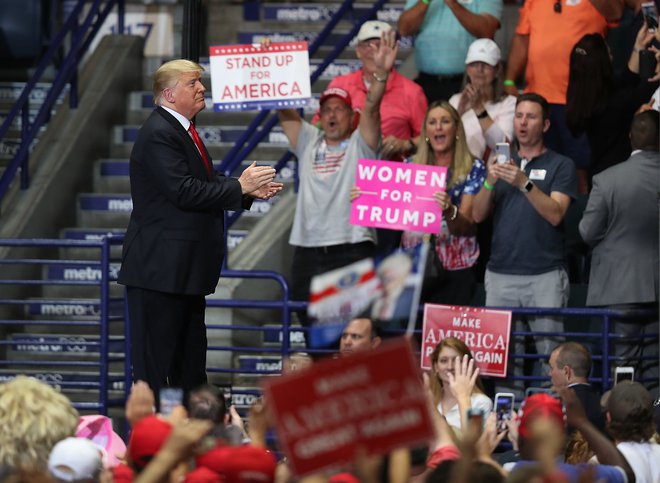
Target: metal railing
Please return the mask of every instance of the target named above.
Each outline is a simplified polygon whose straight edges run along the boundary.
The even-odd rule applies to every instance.
[[[29,157],[30,149],[40,130],[48,122],[52,110],[65,87],[69,85],[69,104],[72,109],[76,108],[79,100],[78,83],[78,75],[79,63],[111,10],[116,6],[118,14],[118,33],[124,33],[124,17],[125,9],[124,0],[79,0],[59,31],[50,42],[47,49],[16,102],[0,127],[0,140],[6,139],[11,126],[19,115],[21,116],[21,135],[20,144],[17,151],[0,177],[0,202],[4,197],[20,171],[20,187],[23,191],[29,187]],[[46,96],[33,121],[29,121],[30,105],[30,96],[37,83],[41,82],[47,69],[54,64],[63,49],[65,52],[57,73]],[[79,20],[85,7],[88,9],[81,24]]]
[[[0,239],[0,247],[11,253],[0,260],[0,330],[7,332],[0,342],[0,348],[6,355],[0,362],[0,381],[22,372],[30,373],[39,370],[46,382],[58,384],[65,389],[98,389],[98,402],[73,402],[78,408],[107,413],[108,407],[123,405],[126,389],[131,384],[130,332],[125,322],[122,330],[115,328],[115,333],[123,333],[114,340],[110,337],[112,325],[128,321],[122,287],[115,287],[116,261],[111,255],[111,247],[121,245],[122,237],[112,236],[97,241],[32,239]],[[619,359],[612,354],[612,345],[620,336],[610,331],[614,319],[634,320],[640,316],[657,316],[657,312],[630,313],[606,309],[578,308],[502,308],[511,311],[514,318],[524,316],[553,316],[565,318],[567,328],[571,319],[592,317],[602,321],[599,330],[571,331],[552,333],[512,331],[512,338],[554,336],[570,340],[600,340],[600,346],[592,357],[602,365],[591,381],[601,383],[604,390],[611,386],[612,367]],[[279,347],[209,345],[209,351],[278,356],[282,359],[298,349],[289,344],[291,331],[306,332],[305,328],[291,326],[291,312],[306,309],[307,302],[289,301],[289,287],[283,275],[273,271],[254,271],[224,270],[222,278],[231,278],[271,280],[279,286],[282,295],[271,300],[243,299],[207,299],[207,306],[211,308],[278,310],[282,321],[275,327],[282,335]],[[31,303],[78,304],[82,298],[73,296],[69,288],[64,295],[39,298],[50,287],[93,287],[97,294],[85,300],[99,308],[80,317],[33,318],[27,308]],[[71,337],[58,341],[59,350],[44,353],[58,356],[39,360],[26,360],[8,357],[21,352],[15,348],[21,344],[40,344],[29,339],[34,326],[50,326],[57,330],[63,330]],[[94,368],[98,374],[90,380],[68,380],[52,368]],[[279,372],[271,370],[243,370],[232,367],[209,367],[208,373],[232,375],[236,373],[266,375]],[[208,325],[209,329],[262,332],[272,331],[274,326],[232,325]],[[62,249],[86,250],[97,254],[91,258],[56,258],[51,251]],[[70,269],[74,276],[51,279],[41,276],[53,264]],[[547,359],[548,354],[514,353],[510,350],[510,359]],[[83,336],[76,339],[74,333],[81,328],[93,330],[98,340]],[[524,375],[510,378],[525,381],[545,380],[543,376]],[[123,363],[123,373],[111,376],[111,363]],[[94,360],[79,360],[71,354],[94,356]],[[657,333],[640,336],[657,342]],[[31,250],[36,250],[37,256],[24,257]],[[19,330],[19,337],[9,333],[13,328]],[[55,343],[46,337],[42,343],[46,345]],[[114,390],[116,395],[112,400],[108,394]],[[76,273],[87,273],[85,277],[75,276]],[[75,345],[76,351],[65,350]],[[28,342],[20,338],[26,335]]]

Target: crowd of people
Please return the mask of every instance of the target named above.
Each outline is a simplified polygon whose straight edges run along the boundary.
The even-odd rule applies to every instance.
[[[327,459],[324,470],[303,476],[295,475],[277,438],[277,416],[269,408],[269,399],[261,398],[252,405],[245,423],[233,406],[228,406],[224,392],[207,383],[188,391],[183,405],[174,406],[169,414],[157,413],[154,393],[144,381],[135,382],[125,405],[125,417],[131,433],[124,442],[106,416],[80,416],[68,399],[51,386],[23,375],[0,386],[0,481],[20,483],[124,483],[187,482],[191,483],[328,482],[529,482],[534,481],[652,483],[660,482],[660,418],[649,392],[640,383],[624,380],[602,395],[588,382],[592,359],[587,347],[575,342],[564,342],[553,350],[550,359],[550,389],[528,395],[516,408],[496,409],[480,382],[479,370],[469,348],[460,340],[449,336],[438,343],[433,352],[431,370],[422,374],[432,428],[430,440],[394,449],[388,454],[369,454],[357,449],[353,461]],[[346,326],[341,339],[340,357],[353,358],[355,354],[378,350],[380,339],[377,326],[369,319],[356,319]],[[315,362],[302,353],[292,355],[283,366],[283,375],[314,369]]]
[[[399,246],[411,248],[425,241],[418,233],[368,228],[350,224],[351,203],[362,195],[355,185],[358,159],[377,159],[447,168],[447,186],[433,195],[443,216],[431,244],[440,269],[422,290],[422,301],[465,306],[472,301],[483,265],[487,306],[560,308],[568,304],[570,281],[566,268],[565,239],[567,212],[578,197],[589,197],[578,230],[592,250],[588,305],[624,310],[658,308],[658,157],[660,125],[656,99],[660,69],[641,69],[639,57],[660,59],[660,31],[644,20],[636,28],[623,77],[617,79],[605,35],[624,14],[643,17],[638,0],[525,0],[505,63],[494,37],[502,14],[502,0],[408,0],[397,27],[402,35],[415,35],[416,83],[394,70],[398,49],[397,31],[380,20],[363,23],[357,37],[356,53],[363,67],[355,73],[335,78],[321,96],[318,114],[309,123],[295,109],[278,109],[280,123],[299,164],[299,187],[290,243],[294,248],[291,276],[292,299],[308,301],[312,277],[366,258],[381,257]],[[187,481],[192,482],[339,481],[554,481],[660,482],[655,415],[649,391],[639,382],[621,382],[602,397],[589,383],[591,353],[585,346],[564,339],[566,328],[561,317],[536,316],[517,321],[514,327],[540,333],[530,338],[539,356],[533,375],[549,378],[552,387],[524,398],[519,387],[510,388],[523,404],[502,423],[470,350],[462,340],[446,336],[431,354],[431,370],[423,375],[435,437],[421,448],[399,448],[387,456],[358,454],[353,465],[299,479],[266,438],[275,423],[267,414],[268,401],[259,401],[250,412],[247,430],[216,388],[206,385],[204,297],[215,289],[220,272],[223,211],[249,208],[252,198],[268,199],[283,190],[272,168],[251,164],[237,180],[217,173],[192,121],[205,105],[200,65],[179,59],[160,66],[154,80],[155,110],[139,132],[130,160],[133,211],[126,236],[119,282],[127,286],[135,381],[125,412],[132,429],[124,451],[119,443],[111,450],[84,430],[70,401],[36,381],[21,377],[0,387],[0,461],[5,481]],[[380,347],[382,340],[378,321],[359,317],[346,325],[339,341],[339,358]],[[613,345],[621,363],[637,367],[643,381],[658,380],[657,345],[624,340]],[[168,385],[183,387],[186,405],[159,416],[158,390]],[[649,321],[618,321],[614,329],[629,337],[657,333],[657,316]],[[282,362],[285,373],[313,368],[315,362],[303,353]],[[515,340],[511,352],[523,353],[522,340]],[[523,376],[524,367],[513,363],[512,375]],[[301,311],[301,324],[311,323]],[[650,357],[654,367],[641,367]]]

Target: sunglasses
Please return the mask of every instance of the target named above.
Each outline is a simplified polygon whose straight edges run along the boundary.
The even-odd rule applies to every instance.
[[[561,0],[556,0],[556,1],[553,8],[555,13],[561,13],[562,11],[562,9]]]

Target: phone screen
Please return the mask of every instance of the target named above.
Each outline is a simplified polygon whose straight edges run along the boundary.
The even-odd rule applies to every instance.
[[[634,377],[634,369],[631,367],[619,367],[615,369],[615,385],[622,381],[627,380],[633,381]]]
[[[508,143],[496,143],[495,152],[497,159],[497,164],[503,164],[507,163],[510,158],[510,147]]]
[[[512,418],[514,401],[514,395],[509,393],[496,394],[495,403],[495,408],[497,419],[497,428],[498,432],[505,431],[507,428],[506,422]]]
[[[641,6],[642,10],[647,26],[650,31],[653,31],[658,28],[658,14],[654,2],[644,1]]]
[[[183,400],[183,390],[179,388],[160,388],[160,413],[164,415],[169,415],[175,407],[182,404]]]

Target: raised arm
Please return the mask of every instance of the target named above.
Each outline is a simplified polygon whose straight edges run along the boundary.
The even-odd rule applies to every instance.
[[[591,3],[606,20],[611,23],[618,22],[621,18],[623,14],[625,4],[624,0],[589,0]]]
[[[458,0],[444,0],[447,6],[452,12],[461,25],[472,35],[477,38],[488,38],[493,39],[496,31],[500,26],[499,20],[492,15],[487,13],[475,13],[467,9],[460,4]]]
[[[494,187],[498,180],[498,177],[492,168],[495,164],[496,156],[492,156],[488,162],[486,179],[480,190],[475,196],[472,205],[472,216],[475,223],[480,223],[486,220],[492,213],[494,206]]]
[[[515,33],[511,41],[509,53],[506,70],[505,79],[515,82],[522,74],[527,62],[529,43],[529,35],[523,35]],[[518,95],[518,91],[516,85],[505,85],[505,90],[508,94],[516,96]]]
[[[367,94],[364,107],[360,117],[359,126],[359,130],[363,139],[372,150],[377,150],[379,145],[381,128],[380,117],[380,104],[385,91],[388,78],[395,61],[398,48],[398,42],[396,39],[396,32],[393,30],[382,33],[380,45],[374,54],[375,73],[374,74],[375,81],[371,83],[369,91]]]
[[[562,221],[571,202],[570,196],[564,193],[557,191],[552,191],[549,196],[537,187],[533,187],[531,191],[524,193],[530,203],[541,217],[554,226],[558,226]],[[526,185],[529,180],[527,176],[519,167],[512,163],[506,164],[496,164],[492,167],[492,171],[501,179],[516,188],[521,189]]]
[[[279,109],[277,113],[280,123],[291,147],[294,148],[297,144],[297,139],[302,126],[302,120],[296,109]]]
[[[421,0],[420,0],[412,7],[404,11],[400,16],[398,22],[398,30],[402,36],[407,36],[414,35],[418,33],[424,20],[426,14],[429,8],[429,5]]]

